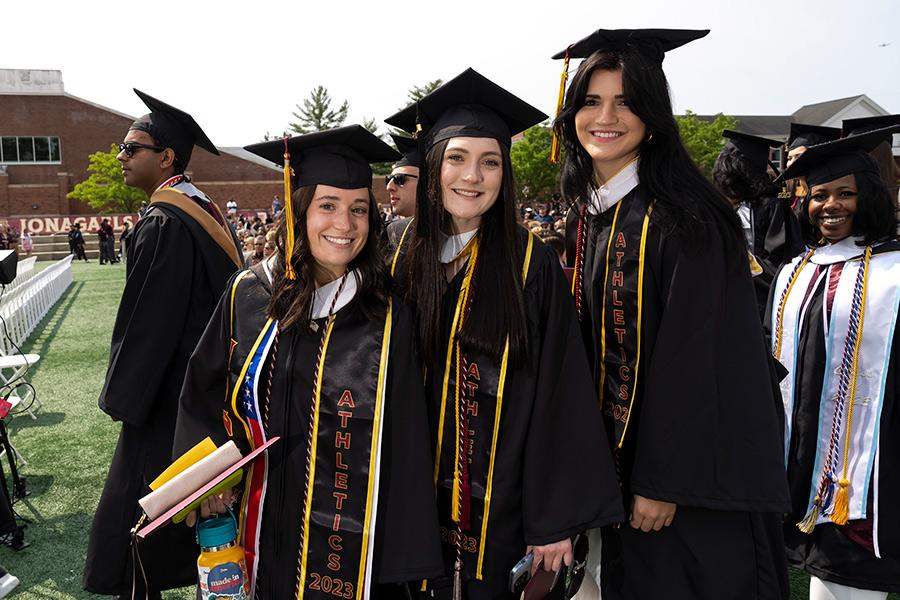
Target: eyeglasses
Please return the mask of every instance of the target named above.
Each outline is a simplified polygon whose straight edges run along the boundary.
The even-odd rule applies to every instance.
[[[404,186],[408,178],[418,179],[416,175],[407,174],[401,173],[386,175],[385,178],[385,184],[386,186],[390,184],[392,180],[400,187]]]
[[[134,142],[118,143],[118,150],[125,153],[126,157],[130,158],[134,156],[135,151],[139,149],[149,149],[158,152],[165,150],[165,147],[142,144]]]

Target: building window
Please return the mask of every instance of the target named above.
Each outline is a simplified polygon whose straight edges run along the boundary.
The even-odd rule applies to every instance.
[[[28,164],[61,163],[60,141],[58,137],[40,136],[0,136],[0,164]]]

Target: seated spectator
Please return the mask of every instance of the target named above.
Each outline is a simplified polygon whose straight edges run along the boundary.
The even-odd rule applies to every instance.
[[[533,219],[542,224],[551,225],[553,224],[554,220],[552,216],[548,214],[548,208],[546,204],[538,205],[538,214]]]
[[[238,206],[236,202],[233,197],[228,200],[226,204],[226,212],[228,216],[232,218],[236,215]]]

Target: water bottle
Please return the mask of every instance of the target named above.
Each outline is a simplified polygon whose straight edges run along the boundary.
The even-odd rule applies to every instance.
[[[247,574],[244,549],[237,543],[237,522],[230,510],[228,515],[204,519],[198,523],[196,533],[201,552],[197,562],[200,593],[202,600],[248,600],[250,583]]]

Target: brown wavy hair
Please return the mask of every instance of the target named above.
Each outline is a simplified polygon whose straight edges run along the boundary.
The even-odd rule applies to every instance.
[[[292,280],[284,277],[284,262],[287,230],[285,218],[281,219],[276,232],[276,261],[273,277],[273,291],[267,310],[268,316],[279,321],[279,328],[284,331],[296,328],[300,332],[311,333],[311,312],[316,285],[314,275],[315,259],[311,252],[306,227],[306,215],[317,188],[316,184],[298,188],[292,195],[295,239],[294,250],[291,261],[297,277]],[[383,244],[383,220],[372,190],[368,187],[369,205],[368,223],[369,229],[365,245],[348,266],[348,270],[358,269],[359,277],[356,299],[361,301],[364,312],[368,318],[376,318],[386,305],[389,288],[389,280]]]

